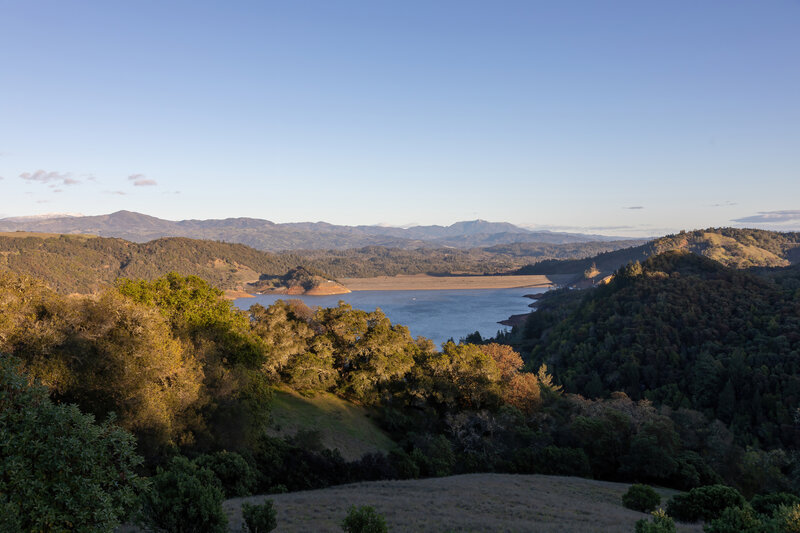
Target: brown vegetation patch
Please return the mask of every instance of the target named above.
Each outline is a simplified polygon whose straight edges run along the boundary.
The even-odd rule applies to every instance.
[[[536,287],[550,287],[562,283],[564,276],[534,275],[481,276],[432,276],[424,274],[416,275],[381,276],[369,278],[342,278],[340,282],[352,291],[377,290],[448,290],[471,289],[494,289]]]

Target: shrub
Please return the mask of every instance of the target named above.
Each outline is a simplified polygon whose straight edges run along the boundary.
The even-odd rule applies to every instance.
[[[676,528],[673,519],[666,514],[662,509],[652,512],[652,521],[648,521],[647,519],[642,519],[636,522],[635,527],[635,533],[676,533]]]
[[[777,508],[774,515],[774,523],[778,531],[782,533],[800,533],[800,504],[789,505],[783,505]]]
[[[224,451],[199,456],[194,461],[199,467],[211,470],[219,480],[225,494],[226,498],[248,496],[252,494],[257,484],[257,472],[239,453]]]
[[[750,504],[757,513],[763,514],[771,517],[780,506],[791,506],[800,503],[800,497],[790,493],[782,492],[769,494],[757,495],[752,498]]]
[[[222,509],[224,494],[219,481],[211,470],[199,467],[184,457],[172,458],[166,470],[158,467],[157,474],[152,478],[153,488],[144,497],[141,521],[144,525],[158,532],[185,533],[200,531],[215,533],[225,533],[227,529],[227,518]]]
[[[711,485],[692,489],[690,492],[673,496],[667,504],[667,513],[679,521],[694,522],[701,520],[708,521],[718,518],[727,507],[741,507],[746,503],[745,499],[736,489],[723,485]]]
[[[242,503],[242,510],[244,521],[250,533],[265,533],[271,531],[277,527],[276,511],[271,500],[267,500],[262,505],[254,505],[247,503]]]
[[[363,506],[358,508],[351,506],[346,517],[341,524],[343,531],[350,533],[387,533],[388,529],[384,517],[378,513],[372,506]]]
[[[18,360],[0,354],[0,531],[111,531],[133,511],[138,502],[138,494],[146,484],[135,472],[143,460],[135,452],[135,440],[131,434],[109,423],[97,425],[93,416],[84,414],[74,405],[55,405],[50,399],[46,388],[30,384],[27,378],[18,371]]]
[[[729,507],[723,510],[720,516],[709,523],[705,525],[703,529],[705,533],[765,533],[766,527],[752,507],[746,505],[742,507]]]
[[[650,486],[641,484],[633,484],[622,497],[623,505],[627,508],[638,511],[645,512],[652,512],[660,503],[661,499],[658,493]]]

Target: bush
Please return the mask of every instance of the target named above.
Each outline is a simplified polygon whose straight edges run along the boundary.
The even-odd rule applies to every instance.
[[[752,498],[750,504],[756,512],[768,516],[772,516],[779,506],[791,506],[800,503],[800,497],[790,493],[782,492],[769,494],[757,495]]]
[[[388,529],[384,517],[376,512],[374,508],[370,506],[363,506],[358,508],[351,506],[346,517],[341,524],[343,531],[350,533],[387,533]]]
[[[800,504],[796,504],[790,506],[782,505],[776,510],[774,516],[774,523],[778,531],[782,533],[800,533]]]
[[[138,493],[147,485],[135,472],[143,460],[135,452],[135,440],[131,434],[109,423],[96,424],[93,416],[84,414],[74,405],[55,405],[50,399],[46,388],[31,384],[18,369],[18,360],[0,354],[0,531],[111,531],[129,516],[138,503]]]
[[[257,471],[238,453],[225,451],[221,451],[213,454],[199,456],[194,461],[199,467],[211,470],[219,480],[227,498],[248,496],[254,493],[257,483]]]
[[[652,512],[660,503],[661,499],[658,493],[650,486],[641,484],[636,484],[631,486],[628,490],[622,497],[623,505],[627,508],[642,512]]]
[[[704,526],[703,531],[706,533],[764,533],[766,530],[766,526],[759,517],[752,507],[746,505],[742,507],[729,507],[722,511],[720,517],[713,520]]]
[[[271,531],[277,527],[276,511],[271,500],[267,500],[262,505],[254,505],[247,503],[242,504],[242,512],[245,524],[250,533],[265,533]]]
[[[746,503],[745,499],[736,489],[723,485],[711,485],[692,489],[690,492],[673,496],[667,504],[667,514],[682,522],[710,521],[721,516],[723,510],[729,507],[741,507]]]
[[[652,521],[648,521],[647,519],[642,519],[636,522],[635,527],[635,533],[676,533],[676,528],[673,519],[667,515],[662,509],[652,512]]]
[[[222,509],[224,494],[219,481],[211,470],[199,467],[184,457],[172,458],[166,470],[158,467],[157,474],[152,478],[153,488],[144,497],[141,521],[144,525],[158,532],[189,533],[200,531],[215,533],[225,533],[227,529],[227,518]]]

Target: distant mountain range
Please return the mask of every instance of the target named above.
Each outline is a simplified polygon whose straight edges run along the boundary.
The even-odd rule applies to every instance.
[[[106,215],[91,216],[55,215],[5,218],[0,220],[0,232],[22,231],[75,234],[88,234],[106,237],[116,237],[136,242],[146,242],[163,237],[185,237],[245,244],[260,250],[275,251],[303,249],[344,249],[368,246],[380,246],[400,248],[439,247],[445,246],[467,248],[530,242],[557,244],[619,240],[619,237],[529,230],[509,223],[498,223],[479,220],[459,222],[449,226],[416,226],[408,228],[387,227],[378,225],[344,226],[320,222],[288,223],[278,224],[264,219],[240,218],[171,221],[130,211],[120,211]]]

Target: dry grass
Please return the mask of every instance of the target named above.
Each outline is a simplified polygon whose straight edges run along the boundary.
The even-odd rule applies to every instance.
[[[370,410],[346,401],[330,393],[321,393],[311,397],[305,397],[289,389],[275,391],[272,404],[270,434],[278,436],[294,436],[300,430],[315,430],[320,432],[322,445],[329,449],[338,449],[346,460],[355,460],[367,453],[386,452],[396,447],[395,443],[385,434],[369,416]]]
[[[538,287],[550,287],[563,281],[563,276],[533,275],[498,276],[431,276],[423,274],[416,275],[381,276],[369,278],[343,278],[339,280],[344,286],[353,291],[374,290],[449,290],[472,289],[492,289]]]
[[[390,532],[576,532],[631,533],[636,521],[648,515],[623,508],[620,498],[630,485],[625,484],[555,476],[492,474],[471,474],[458,476],[420,480],[384,481],[344,485],[320,490],[227,500],[225,505],[233,532],[242,529],[241,502],[259,503],[271,498],[277,510],[278,532],[341,532],[339,525],[349,506],[371,505],[386,518]],[[702,532],[700,524],[678,524],[677,532]],[[662,497],[662,507],[675,491],[657,488]]]

